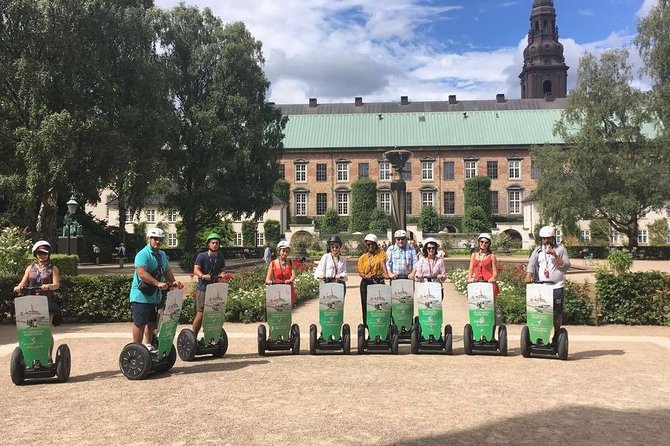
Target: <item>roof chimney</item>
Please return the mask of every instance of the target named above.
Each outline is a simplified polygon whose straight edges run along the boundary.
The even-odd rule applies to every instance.
[[[502,93],[498,93],[497,95],[496,93],[496,102],[498,103],[502,103],[506,102],[505,96],[506,95]]]
[[[363,105],[363,101],[362,97],[355,97],[355,106],[361,106]]]
[[[317,98],[309,98],[309,107],[316,107],[317,105]]]
[[[400,100],[401,105],[409,105],[408,96],[402,96],[401,95]]]
[[[457,102],[456,95],[450,95],[449,94],[448,99],[449,104],[456,104]]]

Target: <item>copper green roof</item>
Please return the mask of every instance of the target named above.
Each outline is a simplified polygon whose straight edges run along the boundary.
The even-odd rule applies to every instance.
[[[562,140],[553,134],[554,123],[561,118],[562,108],[550,109],[520,110],[479,110],[436,112],[375,113],[294,114],[290,114],[285,132],[284,145],[286,149],[382,148],[442,147],[513,146],[551,144],[561,144]]]

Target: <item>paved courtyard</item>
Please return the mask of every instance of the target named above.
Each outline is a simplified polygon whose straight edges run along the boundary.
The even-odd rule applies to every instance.
[[[360,356],[355,353],[356,339],[352,343],[352,355],[308,355],[308,324],[318,322],[318,303],[312,300],[295,310],[294,321],[300,324],[302,347],[300,356],[274,355],[260,358],[256,352],[256,324],[225,324],[231,344],[227,355],[220,359],[203,358],[187,364],[179,359],[172,371],[140,382],[129,382],[118,369],[118,355],[130,337],[130,324],[71,324],[56,328],[56,344],[66,342],[72,350],[72,377],[67,383],[14,386],[9,378],[9,357],[15,345],[15,325],[0,325],[0,390],[3,418],[0,428],[2,444],[287,444],[372,444],[395,445],[424,444],[667,444],[670,437],[670,327],[570,326],[570,360],[524,359],[519,352],[520,326],[509,326],[510,352],[508,357],[463,355],[462,332],[467,319],[466,299],[447,284],[444,303],[445,321],[455,328],[454,356],[428,354],[410,355],[409,345],[401,345],[399,356],[380,354]],[[361,318],[357,279],[349,281],[344,319],[355,329]],[[589,278],[589,271],[577,271],[570,279]]]

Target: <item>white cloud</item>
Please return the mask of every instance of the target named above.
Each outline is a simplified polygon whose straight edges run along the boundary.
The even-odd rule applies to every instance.
[[[649,13],[652,8],[658,4],[658,0],[644,0],[643,3],[639,9],[636,14],[637,17],[646,17]]]
[[[584,16],[592,16],[595,14],[589,9],[580,9],[579,11],[578,9],[578,14]]]

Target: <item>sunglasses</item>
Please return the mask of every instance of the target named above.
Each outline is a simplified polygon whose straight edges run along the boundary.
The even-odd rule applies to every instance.
[[[330,247],[333,248],[340,249],[341,247],[341,245],[337,244],[331,244]]]
[[[150,237],[151,240],[153,240],[161,242],[163,241],[163,238],[157,237]]]
[[[480,244],[489,244],[490,242],[486,240],[482,240],[481,242],[480,240]]]
[[[372,246],[375,244],[371,242],[366,242],[365,245],[368,246]]]

